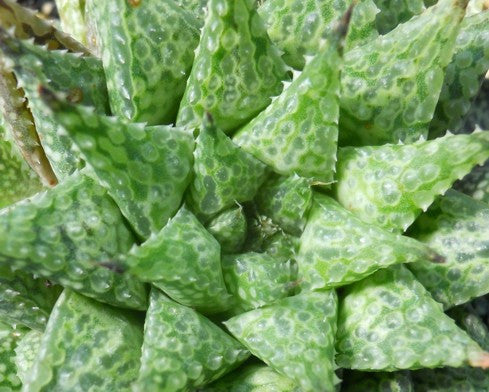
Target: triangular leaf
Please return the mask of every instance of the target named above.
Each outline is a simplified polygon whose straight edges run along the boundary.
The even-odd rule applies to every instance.
[[[87,30],[85,22],[85,0],[56,0],[56,5],[60,18],[62,29],[84,45],[87,45]]]
[[[176,124],[194,127],[199,125],[205,113],[209,112],[213,117],[218,127],[225,132],[231,131],[251,119],[271,102],[271,97],[279,94],[282,89],[281,81],[286,78],[286,66],[277,50],[270,41],[262,21],[256,11],[256,2],[248,0],[208,0],[208,12],[190,77],[181,103]]]
[[[295,380],[303,392],[324,391],[333,391],[335,382],[334,343],[336,329],[337,307],[337,299],[335,291],[325,291],[321,292],[305,292],[293,297],[283,299],[271,305],[236,316],[225,322],[226,326],[235,337],[239,340],[256,356],[280,373]]]
[[[310,213],[307,224],[300,241],[300,250],[297,258],[299,267],[299,277],[302,287],[309,289],[320,289],[341,286],[360,280],[381,268],[385,268],[393,264],[414,262],[422,260],[429,264],[437,256],[427,246],[411,238],[392,233],[374,225],[364,222],[329,197],[316,193],[315,202]]]
[[[336,195],[341,204],[368,223],[373,223],[389,230],[406,230],[420,213],[428,208],[437,196],[444,193],[457,180],[469,173],[474,166],[482,163],[489,158],[489,132],[479,132],[469,135],[455,135],[449,134],[444,137],[430,141],[421,140],[411,145],[387,145],[375,147],[346,148],[340,149],[338,157]]]
[[[350,50],[355,47],[363,45],[377,38],[379,34],[376,28],[375,20],[377,15],[380,11],[373,0],[363,0],[354,6],[348,32],[345,41],[345,50]]]
[[[134,392],[193,390],[214,380],[236,367],[249,356],[248,351],[220,328],[209,320],[192,309],[176,303],[170,300],[157,290],[153,288],[150,298],[150,305],[146,317],[144,341],[142,351],[141,368],[138,379],[134,387]]]

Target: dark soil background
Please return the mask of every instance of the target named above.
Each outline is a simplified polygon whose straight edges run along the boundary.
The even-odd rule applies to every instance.
[[[18,0],[18,3],[29,8],[38,10],[42,14],[47,17],[53,18],[58,17],[54,1],[48,0]]]

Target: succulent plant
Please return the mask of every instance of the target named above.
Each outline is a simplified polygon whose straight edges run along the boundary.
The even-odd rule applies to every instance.
[[[60,21],[48,21],[13,0],[0,0],[0,391],[181,391],[230,392],[483,391],[489,388],[489,193],[489,78],[489,3],[485,0],[110,0],[56,0]]]

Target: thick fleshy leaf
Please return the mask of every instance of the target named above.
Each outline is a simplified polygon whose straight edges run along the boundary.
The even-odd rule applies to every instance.
[[[59,298],[51,315],[33,366],[24,385],[24,390],[32,392],[43,391],[66,391],[81,392],[93,389],[104,391],[126,391],[137,377],[143,339],[143,329],[139,320],[133,315],[97,302],[65,289]]]
[[[258,392],[300,392],[300,389],[294,381],[276,372],[271,368],[265,365],[255,364],[250,364],[238,369],[203,389],[202,392]]]
[[[237,202],[244,202],[252,199],[268,174],[268,169],[264,164],[240,148],[220,130],[207,120],[204,125],[196,141],[196,147],[194,153],[194,177],[189,192],[189,203],[198,214],[207,218],[233,205]]]
[[[208,0],[174,0],[177,5],[186,10],[192,13],[194,16],[203,26],[204,22]]]
[[[489,204],[489,162],[487,162],[482,166],[478,166],[474,168],[471,172],[460,181],[455,184],[453,188],[464,193],[470,196],[476,200],[484,202]]]
[[[12,324],[20,324],[43,332],[53,306],[61,291],[60,287],[52,284],[47,279],[35,278],[31,275],[18,271],[14,273],[5,268],[0,269],[1,276],[0,279],[0,318]]]
[[[335,24],[347,10],[352,1],[348,0],[265,0],[258,11],[263,20],[271,40],[284,52],[284,60],[291,66],[297,69],[302,69],[305,64],[305,55],[314,55],[320,50],[321,42],[333,28]]]
[[[468,6],[467,5],[466,15],[469,16],[476,14],[480,12],[485,11],[489,9],[489,5],[486,0],[470,0]]]
[[[278,95],[282,89],[281,81],[286,78],[287,67],[280,56],[278,49],[273,46],[269,39],[262,21],[256,11],[256,2],[252,0],[208,0],[208,12],[190,77],[181,103],[176,125],[199,126],[206,111],[212,115],[218,127],[225,132],[231,131],[246,122],[270,104],[272,96]]]
[[[61,180],[82,166],[78,154],[71,149],[72,142],[68,136],[63,133],[63,126],[56,121],[39,95],[39,85],[45,85],[54,90],[66,93],[71,101],[93,106],[98,113],[106,113],[108,109],[108,100],[104,74],[100,60],[90,57],[82,56],[62,51],[50,51],[45,48],[33,45],[27,41],[18,40],[0,32],[0,48],[3,52],[13,63],[13,70],[28,99],[28,106],[32,113],[38,134],[45,152],[57,177]]]
[[[425,245],[411,238],[392,233],[374,225],[363,222],[352,213],[327,196],[316,193],[314,203],[305,229],[301,237],[299,254],[297,258],[299,269],[299,280],[303,288],[311,290],[342,286],[362,279],[380,269],[399,263],[408,263],[422,260],[429,264],[438,256]]]
[[[489,69],[489,10],[464,19],[461,24],[461,28],[456,41],[454,57],[446,69],[444,82],[433,120],[430,125],[430,137],[442,135],[447,129],[456,130],[460,128],[462,118],[470,109],[471,103],[478,93],[485,74]]]
[[[222,253],[225,254],[239,253],[245,242],[247,233],[247,220],[242,207],[238,205],[222,212],[210,221],[207,225],[207,229],[216,239],[220,244]]]
[[[375,372],[375,373],[351,371],[343,375],[344,383],[340,391],[345,392],[415,392],[410,372],[406,371],[392,372]]]
[[[173,122],[178,108],[178,104],[183,94],[194,56],[194,50],[198,43],[198,33],[199,23],[195,17],[172,1],[162,0],[145,1],[135,0],[116,0],[108,1],[86,0],[86,18],[98,45],[106,75],[111,107],[114,115],[127,118],[134,122],[146,122],[151,125]]]
[[[403,265],[397,265],[376,272],[372,277],[353,284],[347,287],[340,307],[336,347],[338,351],[337,360],[339,366],[352,369],[384,371],[452,366],[456,367],[465,365],[482,366],[487,360],[487,354],[464,331],[457,327],[454,321],[444,314],[440,304],[433,300],[428,292]]]
[[[274,176],[267,180],[259,191],[255,200],[258,211],[262,214],[269,217],[285,231],[295,235],[300,235],[305,227],[308,212],[312,202],[312,190],[310,181],[296,175],[287,177],[279,176]]]
[[[43,186],[41,180],[37,174],[26,162],[23,158],[15,142],[11,140],[6,133],[5,124],[0,110],[0,209],[32,195],[41,190]]]
[[[56,0],[56,5],[60,18],[62,29],[84,45],[87,45],[87,34],[85,20],[85,0]]]
[[[105,190],[82,172],[77,172],[56,187],[0,211],[0,265],[39,275],[101,301],[118,306],[140,309],[145,309],[146,293],[142,283],[113,271],[111,267],[119,255],[127,252],[134,243],[134,239],[117,207]]]
[[[340,149],[338,157],[336,193],[340,203],[368,223],[372,223],[393,231],[407,229],[419,214],[430,206],[436,196],[445,193],[457,179],[464,177],[473,167],[489,158],[489,132],[478,132],[468,135],[456,135],[448,134],[444,137],[429,141],[421,140],[411,145],[387,145],[375,147],[346,148]]]
[[[344,68],[341,79],[341,109],[339,141],[341,145],[374,145],[386,143],[396,143],[400,140],[407,142],[413,142],[421,136],[427,136],[428,126],[433,116],[443,82],[443,70],[451,60],[456,38],[467,0],[440,0],[437,4],[392,31],[346,53]]]
[[[22,338],[26,334],[27,330],[23,329],[13,328],[5,323],[0,323],[0,390],[8,392],[20,391],[21,387],[21,381],[17,374],[17,368],[15,362],[15,350],[17,345]]]
[[[192,309],[174,302],[157,290],[153,288],[150,298],[150,305],[146,316],[144,342],[142,347],[141,370],[133,391],[138,392],[167,391],[182,391],[193,390],[213,381],[236,367],[249,356],[249,352],[238,342],[209,320]]]
[[[295,261],[299,248],[300,238],[283,232],[284,231],[279,230],[278,232],[263,241],[262,247],[262,251],[270,255],[278,260],[285,261]]]
[[[153,235],[139,247],[134,247],[128,256],[127,262],[131,272],[140,279],[150,282],[161,289],[173,299],[178,302],[196,308],[203,313],[213,313],[225,310],[230,304],[230,297],[225,286],[221,266],[220,246],[216,239],[206,230],[198,220],[186,207],[182,207],[178,212],[159,233]]]
[[[345,41],[345,50],[350,50],[355,47],[363,45],[377,38],[379,34],[376,28],[376,15],[380,12],[375,3],[374,0],[363,0],[354,6],[348,32]]]
[[[302,293],[296,296],[280,300],[271,305],[236,316],[224,323],[233,335],[239,340],[256,356],[280,373],[295,380],[303,392],[316,391],[333,391],[336,380],[334,372],[334,342],[336,330],[337,308],[337,297],[335,291],[330,291]]]
[[[375,0],[375,2],[380,11],[376,19],[377,30],[382,34],[389,32],[400,24],[409,20],[414,16],[420,14],[425,10],[425,6],[422,0],[398,0],[394,1],[390,0]]]
[[[296,278],[297,271],[294,263],[290,260],[285,261],[277,259],[266,253],[258,253],[250,252],[242,254],[224,256],[222,263],[224,278],[227,287],[233,298],[233,305],[229,312],[231,314],[239,314],[252,309],[258,308],[289,296],[293,293],[297,285]]]
[[[262,112],[241,129],[233,138],[243,149],[273,168],[278,173],[285,175],[295,174],[324,183],[331,183],[335,169],[338,134],[339,100],[341,59],[337,39],[331,39],[305,67],[273,102]]]
[[[445,263],[434,265],[425,261],[421,261],[414,263],[409,266],[418,279],[431,293],[435,299],[447,308],[464,303],[474,298],[489,293],[489,244],[487,240],[489,235],[489,228],[487,223],[489,218],[489,205],[475,200],[454,190],[450,190],[438,200],[426,213],[419,217],[410,230],[410,234],[431,247],[446,259]]]
[[[470,337],[474,340],[485,350],[489,350],[489,330],[486,324],[476,313],[471,304],[465,304],[465,305],[454,307],[447,312],[448,315],[455,320],[458,325],[468,333]]]
[[[190,181],[192,162],[192,152],[194,145],[192,137],[182,130],[164,126],[146,127],[142,124],[133,124],[117,118],[97,115],[87,107],[70,105],[49,94],[44,97],[51,106],[55,120],[62,124],[73,142],[78,148],[83,158],[96,175],[100,183],[106,188],[134,229],[143,238],[148,238],[151,234],[159,231],[179,208],[184,191]]]
[[[40,346],[43,333],[36,330],[31,330],[24,335],[19,339],[15,348],[15,356],[14,360],[15,362],[17,375],[23,384],[27,381],[31,371],[31,369],[37,356]]]

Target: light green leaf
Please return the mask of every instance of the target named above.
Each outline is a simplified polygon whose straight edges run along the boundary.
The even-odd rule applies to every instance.
[[[345,62],[342,78],[340,129],[339,138],[340,145],[368,145],[388,143],[396,143],[400,140],[407,142],[413,142],[421,136],[427,136],[427,128],[433,116],[443,83],[444,69],[451,60],[460,23],[463,17],[466,0],[440,0],[438,4],[428,9],[420,15],[401,25],[387,34],[349,51],[345,55]]]
[[[175,303],[154,288],[151,293],[150,304],[146,317],[144,341],[142,349],[141,368],[139,377],[134,387],[134,392],[164,392],[193,390],[217,379],[237,366],[249,356],[248,351],[220,328],[209,320],[192,309]]]
[[[387,145],[375,147],[346,148],[340,149],[338,157],[336,193],[339,202],[367,223],[372,223],[392,231],[406,230],[420,213],[428,208],[436,196],[444,193],[457,180],[469,173],[474,166],[482,163],[489,158],[489,132],[479,132],[468,135],[456,135],[448,134],[444,137],[430,141],[421,140],[411,145]]]
[[[193,307],[204,313],[213,313],[225,310],[230,306],[230,297],[225,286],[221,268],[220,246],[216,239],[207,231],[198,220],[186,207],[182,207],[178,212],[159,233],[153,235],[139,247],[134,247],[128,256],[127,262],[131,272],[140,279],[150,282],[161,289],[177,302]]]
[[[208,0],[208,11],[191,74],[181,103],[176,124],[193,127],[199,126],[205,113],[210,113],[214,119],[217,126],[225,132],[231,131],[248,121],[270,104],[272,96],[278,95],[282,89],[281,81],[285,79],[287,68],[278,51],[271,43],[261,19],[256,11],[256,2],[252,0]]]
[[[380,11],[373,0],[362,0],[354,7],[349,25],[349,29],[345,41],[345,50],[350,50],[357,46],[361,46],[376,39],[379,35],[376,26],[376,16]]]
[[[486,358],[487,354],[462,330],[455,325],[454,321],[444,314],[440,304],[433,300],[429,293],[403,265],[397,265],[376,272],[372,277],[353,284],[347,287],[340,306],[336,347],[338,351],[337,360],[340,367],[363,370],[388,371],[449,366],[456,367],[466,365],[479,366]]]
[[[207,225],[207,229],[220,244],[222,253],[225,254],[239,253],[245,242],[247,233],[247,222],[246,217],[241,206],[236,206],[224,211],[211,220]]]
[[[375,0],[375,2],[380,11],[376,19],[376,23],[379,33],[385,34],[392,30],[400,24],[410,20],[413,16],[421,14],[425,10],[425,6],[422,0]]]
[[[406,371],[392,372],[377,372],[373,373],[366,372],[350,371],[344,374],[344,383],[341,390],[343,392],[415,392],[410,372]]]
[[[17,375],[23,384],[28,380],[33,365],[37,356],[40,347],[43,334],[36,330],[31,330],[20,338],[15,349],[15,357],[14,359],[17,371]]]
[[[0,322],[0,390],[7,392],[20,391],[21,387],[21,381],[17,374],[17,370],[15,362],[15,350],[17,345],[27,331],[24,329],[19,329]]]
[[[59,298],[51,315],[36,358],[23,389],[27,392],[49,391],[63,391],[82,392],[90,390],[109,391],[130,391],[130,386],[137,377],[143,339],[143,328],[138,319],[133,315],[97,302],[65,289]]]
[[[332,291],[302,293],[296,296],[283,299],[272,304],[234,317],[224,323],[231,333],[249,349],[252,353],[281,374],[291,378],[297,382],[303,392],[316,391],[333,391],[336,380],[334,373],[334,342],[336,330],[337,306],[336,292]]]
[[[56,0],[56,5],[59,15],[62,29],[84,45],[87,46],[87,34],[85,20],[85,0]]]

